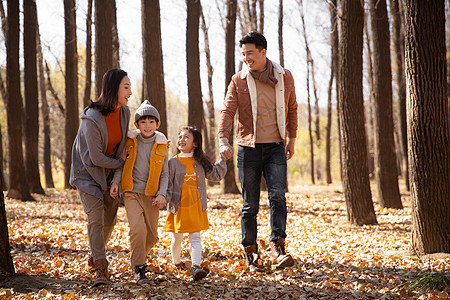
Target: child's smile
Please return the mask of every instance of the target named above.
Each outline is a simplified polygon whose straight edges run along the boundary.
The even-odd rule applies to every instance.
[[[177,147],[180,152],[187,153],[193,152],[195,148],[197,146],[194,142],[194,138],[191,132],[188,130],[184,129],[180,131],[177,141]]]

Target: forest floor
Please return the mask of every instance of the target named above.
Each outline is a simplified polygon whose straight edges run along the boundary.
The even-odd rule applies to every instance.
[[[10,242],[16,275],[0,276],[0,299],[187,299],[409,299],[448,299],[450,292],[450,254],[438,254],[420,257],[411,253],[411,209],[409,193],[402,191],[403,210],[385,209],[374,203],[378,225],[357,227],[348,224],[344,199],[341,186],[302,185],[289,187],[291,192],[287,194],[288,213],[287,236],[287,251],[297,260],[293,267],[285,270],[258,274],[247,274],[241,244],[240,211],[242,200],[239,195],[221,195],[218,189],[210,188],[208,216],[211,229],[202,232],[203,266],[209,270],[208,277],[198,282],[193,282],[189,273],[175,269],[171,262],[169,253],[170,235],[162,230],[166,215],[165,209],[160,212],[160,239],[148,258],[150,284],[139,286],[133,282],[133,274],[130,264],[128,225],[124,207],[119,208],[118,221],[107,249],[112,285],[95,288],[91,287],[92,277],[87,271],[88,245],[85,215],[75,190],[48,190],[46,196],[34,195],[38,202],[22,202],[10,199],[5,200],[6,204]],[[263,193],[258,221],[258,237],[263,261],[270,271],[269,236],[270,232],[267,193]],[[189,261],[189,243],[186,237],[183,242],[182,258]],[[420,283],[431,283],[431,278],[440,282],[439,288],[427,290]],[[422,281],[398,287],[402,284],[410,283],[422,276]]]

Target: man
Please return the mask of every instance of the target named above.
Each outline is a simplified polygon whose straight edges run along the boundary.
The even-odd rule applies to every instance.
[[[270,238],[272,270],[288,267],[294,265],[294,259],[285,252],[286,224],[287,214],[285,192],[286,187],[287,161],[293,156],[297,127],[297,105],[293,78],[290,72],[266,58],[267,42],[262,34],[255,32],[250,32],[239,41],[242,52],[244,65],[242,70],[233,76],[229,85],[220,116],[219,129],[220,154],[222,159],[226,160],[233,156],[233,149],[228,141],[234,116],[238,112],[236,136],[236,141],[238,145],[238,166],[243,198],[243,204],[241,220],[242,240],[247,260],[248,270],[261,272],[265,269],[260,265],[257,242],[257,216],[259,208],[261,175],[263,174],[267,183],[270,206],[270,216],[271,234]]]

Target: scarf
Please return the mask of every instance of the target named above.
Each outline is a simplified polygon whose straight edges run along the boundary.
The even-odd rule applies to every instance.
[[[272,62],[268,59],[267,60],[266,68],[265,70],[261,72],[251,71],[250,72],[254,79],[256,79],[260,81],[269,85],[274,88],[278,81],[274,76],[273,70],[273,66]]]

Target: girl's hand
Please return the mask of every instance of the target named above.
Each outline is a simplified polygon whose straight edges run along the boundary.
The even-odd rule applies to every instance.
[[[162,195],[158,195],[158,196],[154,198],[152,204],[153,206],[157,206],[160,210],[161,209],[165,206],[167,202],[164,196]]]
[[[115,199],[118,195],[118,192],[119,188],[117,183],[116,182],[112,182],[111,185],[110,192],[110,196]]]
[[[127,154],[128,150],[125,146],[122,153],[120,156],[124,161],[127,159],[128,153]]]

